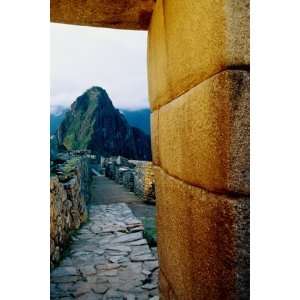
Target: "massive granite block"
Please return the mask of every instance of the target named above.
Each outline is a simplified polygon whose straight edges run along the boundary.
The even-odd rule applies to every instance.
[[[50,0],[51,23],[52,22],[101,27],[117,28],[122,29],[133,29],[146,30],[149,25],[153,8],[154,0],[76,0]]]
[[[168,61],[168,57],[166,41],[165,23],[163,11],[163,2],[159,0],[156,3],[155,8],[152,15],[151,24],[149,28],[148,37],[148,49],[147,47],[148,54],[147,58],[148,72],[148,85],[150,105],[152,109],[159,107],[161,103],[165,103],[161,99],[171,99],[171,91],[169,90],[168,77],[169,79]]]
[[[148,63],[149,91],[150,100],[152,109],[156,109],[182,94],[202,81],[223,70],[233,68],[246,68],[249,64],[249,0],[214,0],[185,0],[158,0],[155,6],[149,29]]]
[[[249,150],[250,136],[249,87],[249,73],[245,71],[224,71],[199,84],[188,92],[160,109],[153,114],[152,121],[153,128],[158,128],[158,138],[154,137],[152,141],[152,151],[155,159],[154,163],[162,166],[168,173],[189,183],[213,191],[249,194],[249,173],[250,165]],[[155,117],[159,113],[159,118]]]
[[[160,268],[163,276],[160,283],[163,299],[199,300],[230,299],[249,299],[249,198],[231,197],[223,195],[217,195],[189,185],[167,175],[162,169],[155,167],[157,194],[157,215]]]

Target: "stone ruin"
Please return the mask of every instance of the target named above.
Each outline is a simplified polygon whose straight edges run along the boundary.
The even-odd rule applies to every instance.
[[[155,202],[155,183],[153,166],[152,162],[147,161],[129,160],[123,157],[119,156],[118,157],[100,158],[100,173],[113,180],[117,183],[122,185],[130,191],[135,193],[138,197],[144,201],[144,202],[154,204]]]
[[[70,151],[62,153],[58,153],[55,161],[51,161],[50,194],[50,263],[52,269],[60,260],[64,250],[68,246],[72,232],[80,227],[81,224],[86,221],[88,213],[86,204],[90,197],[90,173],[88,165],[90,160],[94,158],[89,151]]]
[[[114,1],[100,0],[83,1],[69,0],[51,0],[51,22],[126,29],[143,29],[148,31],[147,49],[148,89],[151,112],[151,132],[152,154],[155,176],[157,211],[158,249],[160,264],[160,297],[167,300],[178,299],[189,300],[250,299],[250,108],[250,0],[235,1],[231,0],[218,1],[204,0],[118,0]],[[125,175],[122,181],[131,186],[135,181]],[[114,176],[114,166],[108,171]]]
[[[90,164],[95,164],[97,160],[90,150],[74,150],[62,152],[57,154],[55,160],[51,162],[50,193],[50,258],[51,268],[57,265],[61,258],[64,251],[69,244],[73,232],[81,226],[87,219],[88,214],[87,209],[87,203],[90,197],[91,171],[89,167]],[[101,157],[100,162],[100,172],[117,183],[123,185],[145,202],[153,204],[155,203],[154,175],[151,162],[145,161],[132,161],[120,156],[107,158]]]

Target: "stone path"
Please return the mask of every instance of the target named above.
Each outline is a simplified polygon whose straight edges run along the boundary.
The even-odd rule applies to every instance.
[[[140,220],[135,217],[126,203],[100,204],[95,201],[89,208],[89,222],[83,225],[74,238],[70,248],[70,253],[62,261],[59,267],[55,268],[51,273],[51,299],[59,299],[63,300],[76,299],[85,300],[104,299],[154,299],[158,299],[158,262],[156,254],[152,252],[143,236],[143,225]]]
[[[128,204],[128,205],[133,212],[135,216],[139,218],[146,217],[151,218],[155,218],[156,211],[156,207],[153,205],[146,204],[136,197],[133,193],[128,191],[124,186],[117,184],[113,181],[109,179],[104,176],[94,176],[92,186],[92,204],[103,204],[120,203],[120,202]]]

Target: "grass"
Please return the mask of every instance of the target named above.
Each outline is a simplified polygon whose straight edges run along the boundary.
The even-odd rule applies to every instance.
[[[66,162],[63,166],[63,173],[67,175],[70,174],[72,174],[75,170],[77,165],[80,160],[81,159],[77,157],[73,157],[75,158],[72,158]]]
[[[155,218],[144,217],[142,218],[141,218],[144,225],[144,237],[148,242],[150,247],[156,247],[157,245],[157,233],[156,222]]]

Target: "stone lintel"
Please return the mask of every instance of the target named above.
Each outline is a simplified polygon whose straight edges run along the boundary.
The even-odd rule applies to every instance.
[[[122,29],[147,30],[150,22],[150,21],[155,0],[77,0],[50,0],[50,18],[51,22],[78,25]]]

